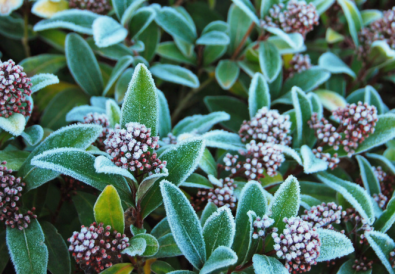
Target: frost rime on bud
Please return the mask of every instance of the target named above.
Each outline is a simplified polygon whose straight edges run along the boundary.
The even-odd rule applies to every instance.
[[[256,217],[255,221],[253,222],[253,226],[254,230],[253,235],[252,234],[253,239],[258,239],[258,237],[259,237],[263,238],[267,236],[266,229],[273,225],[274,221],[274,220],[270,218],[266,215],[262,216],[264,217]],[[273,232],[277,232],[278,231],[277,228],[273,228],[272,230]]]
[[[70,0],[69,4],[71,9],[72,8],[83,10],[88,10],[94,13],[105,15],[106,14],[110,11],[112,7],[111,6],[107,0]]]
[[[340,224],[342,216],[345,216],[346,212],[342,210],[342,206],[339,206],[332,202],[328,203],[329,204],[323,203],[320,205],[311,207],[311,210],[305,210],[305,215],[302,216],[303,220],[310,223],[313,227],[318,228],[333,229],[332,223]]]
[[[110,124],[108,118],[106,114],[101,114],[94,112],[96,113],[88,113],[84,118],[84,124],[94,124],[102,126],[103,130],[102,132],[97,139],[94,144],[96,146],[101,150],[104,151],[105,149],[104,141],[109,133],[110,129]]]

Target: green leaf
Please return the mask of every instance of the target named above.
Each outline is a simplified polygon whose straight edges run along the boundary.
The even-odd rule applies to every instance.
[[[285,32],[279,28],[272,27],[268,27],[264,29],[268,30],[267,31],[277,36],[290,46],[292,49],[300,51],[298,50],[301,50],[303,48],[304,40],[303,36],[301,34],[297,33],[291,33],[289,34]]]
[[[133,270],[134,268],[132,264],[130,263],[118,263],[120,264],[116,264],[109,268],[100,273],[102,274],[130,274]]]
[[[114,19],[108,16],[102,16],[94,20],[92,27],[93,33],[93,37],[96,44],[99,48],[106,47],[122,42],[126,37],[128,35],[128,31]]]
[[[217,207],[214,203],[210,202],[208,202],[205,207],[203,211],[202,210],[201,218],[200,223],[201,221],[201,226],[204,227],[209,217],[216,212],[218,208]]]
[[[146,248],[147,244],[144,238],[136,238],[134,237],[129,241],[130,245],[130,246],[122,251],[121,253],[123,254],[127,254],[129,256],[134,257],[137,255],[142,255],[144,252]]]
[[[112,175],[100,173],[97,173],[94,167],[95,157],[88,153],[82,150],[73,148],[61,148],[46,151],[32,159],[31,163],[38,167],[48,169],[70,176],[91,186],[99,190],[104,190],[107,185],[111,185],[115,186],[121,197],[125,202],[130,202],[131,196],[130,190],[125,179],[118,175]],[[38,187],[37,183],[31,183],[30,188]]]
[[[118,15],[118,12],[117,14],[121,20],[120,21],[121,24],[125,26],[127,26],[129,22],[129,20],[133,17],[134,13],[142,3],[143,3],[147,0],[131,0],[133,1],[127,0],[121,0],[121,5],[117,5],[117,6],[121,6],[121,10],[124,11]],[[117,2],[118,4],[118,1],[116,1],[112,0],[113,4]],[[123,8],[122,6],[123,4]]]
[[[209,65],[217,60],[224,55],[227,49],[227,46],[206,46],[204,47],[203,56],[203,66],[205,67]]]
[[[305,92],[309,92],[328,80],[331,74],[329,72],[318,67],[315,67],[296,74],[291,78],[290,78],[285,81],[280,94],[284,94],[290,91],[295,85]]]
[[[138,183],[137,182],[132,173],[131,173],[126,169],[124,169],[121,167],[116,166],[110,159],[105,156],[101,155],[96,158],[95,161],[94,165],[96,172],[100,173],[109,174],[117,174],[125,177],[128,178],[134,182]]]
[[[56,49],[62,52],[64,52],[65,41],[67,33],[63,31],[54,29],[48,29],[50,30],[45,30],[40,32],[39,35],[41,39]]]
[[[357,46],[359,45],[358,38],[358,32],[361,30],[362,26],[362,18],[360,13],[355,3],[350,0],[337,0],[337,2],[341,7],[347,20],[349,31],[356,47]]]
[[[171,119],[169,107],[167,100],[163,92],[157,89],[158,96],[158,100],[159,104],[158,105],[159,119],[159,123],[158,127],[159,136],[164,137],[166,137],[171,131]]]
[[[25,129],[22,133],[21,135],[27,143],[28,145],[33,146],[37,145],[42,139],[44,135],[44,131],[42,127],[39,125],[34,125],[30,127]]]
[[[71,273],[70,261],[70,257],[69,253],[68,248],[64,240],[57,230],[51,223],[47,222],[42,222],[41,225],[45,238],[45,243],[48,249],[48,270],[52,273],[67,274]]]
[[[161,258],[174,257],[183,255],[183,254],[179,248],[172,234],[170,233],[169,233],[164,236],[158,239],[159,245],[159,251],[155,254],[154,258]]]
[[[109,99],[106,103],[106,114],[107,116],[111,127],[113,128],[118,124],[120,123],[121,111],[118,105],[113,100]]]
[[[267,15],[270,9],[276,4],[280,4],[282,2],[279,0],[268,0],[266,1],[261,1],[260,12],[260,17],[263,18]]]
[[[370,153],[366,153],[366,157],[367,157],[375,164],[382,167],[384,170],[394,175],[395,175],[395,168],[393,164],[385,157],[381,155]],[[388,142],[387,145],[388,147]]]
[[[325,69],[334,74],[340,73],[344,73],[347,74],[353,78],[357,77],[356,76],[354,72],[337,56],[331,52],[327,52],[323,54],[319,57],[318,64],[322,69]]]
[[[381,19],[383,16],[383,15],[382,11],[378,10],[368,9],[364,10],[363,10],[360,12],[363,24],[363,26],[366,26],[372,23],[377,20]]]
[[[371,274],[372,272],[372,270],[371,269],[364,271],[358,271],[352,267],[355,263],[355,261],[354,259],[350,259],[343,264],[342,265],[338,271],[337,274]]]
[[[156,77],[165,81],[187,86],[192,88],[196,88],[200,85],[198,77],[193,73],[189,70],[180,66],[168,64],[157,64],[150,68],[151,73]]]
[[[228,13],[228,18],[229,32],[230,42],[228,50],[229,53],[234,53],[238,46],[241,42],[245,34],[253,21],[251,19],[243,10],[238,7],[234,5],[231,5],[231,6]]]
[[[356,184],[340,179],[335,176],[325,172],[322,172],[317,175],[318,179],[331,188],[343,195],[346,200],[360,213],[361,217],[367,220],[371,225],[374,221],[374,215],[372,203],[370,198],[367,192],[363,188]]]
[[[205,141],[207,147],[221,148],[222,149],[235,151],[244,150],[246,145],[242,143],[239,135],[235,133],[231,133],[223,130],[211,130],[211,131],[203,135],[202,137]]]
[[[64,55],[52,54],[41,54],[35,56],[24,59],[19,63],[24,69],[25,72],[29,75],[35,75],[41,73],[55,73],[66,66],[66,59]]]
[[[274,273],[279,274],[288,274],[289,272],[280,261],[279,262],[276,258],[263,255],[261,255],[255,254],[253,257],[252,262],[253,260],[253,266],[255,273],[266,274],[270,274]]]
[[[257,15],[254,7],[250,1],[248,0],[232,0],[233,3],[237,6],[254,22],[258,25],[260,25],[260,21]]]
[[[164,42],[158,45],[157,50],[157,54],[162,57],[170,60],[182,63],[190,64],[191,65],[195,65],[196,61],[196,54],[194,54],[190,57],[187,57],[180,51],[175,43],[170,41],[168,42]]]
[[[123,129],[128,122],[137,122],[143,124],[148,128],[150,128],[153,136],[157,136],[158,124],[158,96],[156,90],[155,84],[149,71],[144,64],[139,64],[135,69],[134,73],[128,88],[121,111],[121,126]]]
[[[93,35],[92,29],[92,25],[95,19],[97,19],[100,15],[94,13],[90,11],[84,10],[71,9],[63,11],[57,13],[49,19],[41,20],[34,26],[33,30],[37,32],[37,31],[41,31],[51,29],[62,28],[77,32],[84,34]]]
[[[163,261],[156,261],[151,264],[151,271],[155,273],[156,274],[165,274],[174,270],[174,268],[169,264]]]
[[[115,230],[120,233],[124,232],[125,225],[124,220],[124,212],[121,204],[121,200],[116,189],[111,185],[107,185],[104,189],[98,198],[94,206],[94,216],[97,223],[103,223],[105,226],[110,225],[112,230]]]
[[[13,12],[12,16],[1,16],[2,14],[0,16],[0,34],[1,34],[8,38],[13,39],[22,39],[24,36],[24,31],[25,29],[24,24],[24,20],[21,16],[17,16],[17,14]],[[35,34],[32,30],[31,26],[28,26],[27,30],[29,30],[27,34],[29,39],[34,38]],[[3,6],[6,3],[2,3]]]
[[[391,238],[386,234],[376,231],[370,231],[365,233],[366,238],[371,246],[375,252],[377,256],[390,274],[394,274],[395,273],[391,265],[393,264],[389,261],[389,253],[394,250],[395,246],[394,240]]]
[[[342,233],[327,229],[321,229],[317,229],[317,231],[321,242],[319,258],[318,256],[317,262],[321,262],[333,260],[337,258],[340,258],[354,252],[355,251],[352,243],[349,238],[348,238]]]
[[[32,77],[31,76],[32,89],[31,89],[33,94],[34,93],[42,89],[47,86],[59,83],[59,80],[57,76],[49,73],[41,73],[43,74],[38,74]]]
[[[118,79],[121,75],[133,62],[133,57],[129,56],[124,56],[120,58],[113,69],[111,73],[110,78],[107,83],[106,87],[104,88],[103,95],[104,96],[108,93]],[[130,79],[129,77],[128,81]]]
[[[140,239],[138,238],[144,239],[146,243],[146,247],[143,254],[141,254],[141,256],[146,257],[154,256],[158,252],[159,248],[159,244],[157,239],[153,236],[149,234],[139,234],[132,237],[135,239]]]
[[[248,101],[250,117],[252,119],[261,108],[266,107],[270,109],[270,91],[267,83],[262,74],[258,73],[256,73],[253,78],[250,85],[249,90],[249,94]]]
[[[164,172],[157,174],[153,174],[146,177],[144,179],[140,184],[137,191],[136,196],[136,200],[138,203],[142,200],[149,190],[154,184],[158,180],[168,176],[169,175],[167,169],[165,169]]]
[[[312,112],[312,107],[310,101],[307,97],[303,91],[296,87],[292,88],[292,99],[295,111],[296,117],[296,129],[293,140],[293,147],[297,148],[305,144],[312,146],[315,140],[314,135],[314,130],[309,127],[308,121],[311,120]]]
[[[178,246],[188,261],[197,269],[201,269],[206,261],[206,251],[201,226],[197,216],[190,203],[183,193],[174,185],[167,181],[163,181],[160,185],[164,203],[170,227],[175,240]]]
[[[244,120],[249,120],[249,112],[247,106],[241,101],[233,97],[227,96],[207,96],[203,99],[206,105],[210,112],[219,111],[223,111],[227,113],[231,116],[230,120],[220,123],[225,127],[235,132],[239,131],[240,127]]]
[[[146,229],[142,228],[138,228],[133,225],[130,225],[130,230],[134,237],[135,236],[139,234],[144,234],[146,233]]]
[[[0,232],[0,239],[2,239],[0,242],[0,255],[2,259],[0,262],[0,270],[2,274],[9,261],[9,254],[8,249],[6,243],[5,237],[6,235],[6,231],[4,230]]]
[[[76,208],[80,222],[83,225],[88,226],[92,224],[95,220],[94,215],[94,210],[93,210],[97,197],[91,194],[79,191],[78,192],[77,190],[76,195],[72,196],[72,200],[74,205]]]
[[[5,150],[1,151],[0,152],[0,159],[7,162],[6,166],[8,169],[12,169],[14,171],[18,171],[21,166],[28,156],[29,156],[30,152],[26,151],[13,150],[9,151],[3,151]]]
[[[316,158],[312,151],[307,145],[303,145],[301,148],[301,154],[303,161],[304,172],[307,174],[315,173],[321,171],[325,171],[328,167],[328,162],[325,161],[321,159]]]
[[[243,264],[247,261],[253,245],[252,232],[252,224],[248,215],[246,214],[250,211],[255,212],[257,216],[262,216],[266,213],[267,205],[266,196],[261,185],[255,181],[251,181],[246,184],[242,190],[238,204],[235,221],[236,225],[236,231],[234,240],[232,248],[236,253],[238,257],[237,265]]]
[[[272,82],[276,79],[279,74],[281,69],[282,69],[282,60],[279,52],[275,46],[271,43],[267,41],[263,42],[259,42],[259,59],[260,67],[264,76],[267,80],[267,81],[271,83]]]
[[[374,195],[372,194],[380,194],[381,192],[380,185],[378,180],[371,165],[370,166],[369,162],[362,156],[357,155],[356,158],[357,159],[360,170],[361,178],[365,188],[368,193],[372,196]]]
[[[344,40],[344,36],[342,35],[330,28],[327,28],[326,35],[326,40],[329,44],[333,44]]]
[[[45,274],[47,273],[48,255],[48,249],[44,242],[45,238],[41,227],[36,219],[32,219],[27,229],[22,229],[7,227],[6,240],[11,259],[15,267],[16,273],[30,273]]]
[[[219,247],[215,249],[211,256],[208,259],[199,273],[202,274],[206,274],[211,273],[222,268],[228,267],[236,263],[237,261],[237,256],[235,252],[231,249],[229,247],[223,246],[219,246]]]
[[[22,114],[18,113],[15,113],[8,118],[0,117],[0,128],[6,131],[15,136],[18,136],[22,134],[25,128],[26,123],[26,119],[25,118]]]
[[[227,247],[231,248],[235,234],[235,222],[232,213],[228,207],[221,207],[208,218],[204,225],[203,230],[203,235],[206,246],[206,257],[209,259],[214,251],[221,246]]]
[[[204,45],[221,46],[225,46],[229,44],[230,40],[227,34],[223,32],[214,30],[214,31],[209,32],[202,35],[196,42],[197,45]]]
[[[18,176],[22,177],[24,182],[26,182],[26,191],[33,189],[58,176],[58,172],[38,168],[30,163],[32,158],[50,149],[59,148],[71,147],[85,149],[92,143],[95,141],[102,131],[102,127],[95,125],[75,125],[66,127],[54,132],[43,141],[40,145],[35,148],[19,169]]]
[[[180,121],[173,129],[173,134],[177,136],[184,133],[193,133],[200,134],[204,133],[208,131],[216,124],[220,122],[227,121],[230,119],[230,115],[224,112],[220,111],[218,112],[213,112],[207,115],[201,115],[199,114],[187,117]]]
[[[207,174],[210,174],[216,177],[217,177],[217,163],[216,163],[214,158],[211,153],[206,147],[199,163],[199,167]]]
[[[169,174],[169,176],[165,178],[177,186],[186,180],[192,173],[196,169],[204,151],[204,141],[197,139],[191,139],[169,149],[159,156],[162,161],[167,161],[167,167]],[[162,201],[159,186],[159,181],[156,181],[141,202],[141,211],[144,218],[150,214],[156,208],[161,205]]]
[[[216,68],[215,73],[216,79],[221,87],[225,90],[229,89],[234,85],[238,78],[239,77],[240,69],[235,61],[227,60],[221,60]]]
[[[118,80],[115,87],[115,99],[117,102],[118,103],[122,103],[124,99],[124,97],[127,91],[129,83],[132,78],[134,71],[134,69],[132,68],[128,68],[123,73]]]
[[[103,88],[103,81],[99,66],[95,57],[91,49],[85,40],[81,37],[75,33],[67,34],[66,41],[66,45],[65,49],[66,53],[67,63],[71,73],[75,80],[87,94],[92,95],[98,95],[102,94]]]
[[[388,203],[386,207],[386,209],[377,220],[374,225],[375,230],[385,233],[389,230],[395,221],[395,197],[392,197]]]
[[[146,59],[148,61],[149,61],[154,57],[158,43],[159,43],[161,33],[159,28],[155,22],[151,22],[151,24],[139,35],[138,39],[143,42],[145,47],[144,51],[139,54]]]
[[[321,201],[311,196],[303,194],[300,195],[301,198],[300,205],[304,207],[305,209],[309,210],[312,206],[316,206],[321,204]]]
[[[129,35],[132,39],[142,33],[150,24],[154,19],[156,14],[155,10],[153,8],[149,7],[142,7],[135,12],[129,24]]]
[[[335,110],[339,108],[343,108],[347,105],[347,101],[339,93],[327,90],[320,89],[313,92],[316,94],[320,100],[322,104],[327,110],[331,111]]]

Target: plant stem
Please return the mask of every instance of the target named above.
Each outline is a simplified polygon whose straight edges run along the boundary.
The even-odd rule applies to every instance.
[[[214,78],[212,78],[210,77],[198,87],[194,89],[191,90],[181,101],[173,113],[172,118],[172,123],[173,121],[174,123],[181,113],[185,108],[192,97],[205,87],[212,82]]]
[[[30,54],[30,49],[28,41],[28,26],[29,28],[28,21],[29,7],[28,2],[25,2],[23,11],[24,17],[24,36],[22,39],[22,44],[24,48],[26,56],[26,57],[30,57],[31,53]]]
[[[239,54],[245,43],[247,39],[251,33],[255,26],[255,22],[252,22],[244,36],[236,49],[233,55],[232,56],[232,60],[235,60]]]

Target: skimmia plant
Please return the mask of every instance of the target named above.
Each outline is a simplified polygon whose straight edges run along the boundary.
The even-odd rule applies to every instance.
[[[73,273],[136,274],[283,273],[333,273],[344,274],[395,273],[395,101],[392,92],[395,87],[395,6],[388,0],[86,0],[0,0],[0,273],[69,274]]]

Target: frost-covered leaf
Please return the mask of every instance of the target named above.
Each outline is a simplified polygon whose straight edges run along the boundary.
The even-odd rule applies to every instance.
[[[206,261],[206,251],[201,226],[197,216],[190,203],[183,193],[174,185],[167,181],[162,181],[160,185],[161,190],[169,224],[176,243],[186,258],[192,265],[198,269],[202,268]]]
[[[178,62],[183,63],[194,65],[196,64],[196,54],[193,53],[192,56],[185,56],[180,50],[174,42],[168,41],[166,42],[160,43],[157,48],[156,53],[160,56],[167,59]]]
[[[327,229],[323,229],[319,228],[321,229],[317,229],[318,234],[321,242],[320,253],[319,257],[317,258],[317,262],[329,261],[338,258],[340,258],[354,252],[354,248],[352,243],[350,239],[342,233]]]
[[[366,157],[370,159],[372,161],[378,166],[380,166],[386,171],[394,175],[395,175],[395,168],[393,164],[385,157],[381,155],[370,153],[366,153]]]
[[[82,105],[84,106],[78,106],[69,111],[66,116],[66,121],[69,122],[84,122],[84,117],[88,115],[86,114],[92,113],[96,113],[94,112],[101,114],[105,113],[105,110],[101,108],[87,105]]]
[[[38,74],[30,78],[33,86],[32,87],[32,93],[34,93],[42,89],[47,86],[59,83],[59,80],[57,76],[49,73],[41,73],[43,74]]]
[[[48,270],[52,273],[67,274],[71,273],[70,261],[70,257],[69,253],[68,248],[64,240],[57,230],[51,223],[47,222],[42,222],[41,225],[45,238],[45,243],[48,249]]]
[[[108,80],[106,87],[104,88],[103,95],[104,96],[109,92],[115,83],[121,75],[125,70],[128,67],[132,64],[134,60],[133,57],[129,56],[124,56],[120,58],[117,63],[114,67]]]
[[[303,47],[304,39],[302,35],[298,33],[293,33],[289,34],[285,32],[279,28],[272,27],[269,27],[265,28],[267,31],[279,37],[291,47],[296,50],[300,50]]]
[[[207,66],[214,62],[224,55],[226,52],[227,46],[206,46],[204,47],[203,56],[203,66]]]
[[[255,24],[260,25],[260,21],[256,14],[255,8],[254,7],[252,3],[248,0],[232,0],[232,2],[242,10]]]
[[[388,203],[386,207],[386,209],[380,216],[374,224],[375,231],[376,230],[384,233],[388,231],[394,223],[395,221],[395,197],[392,197]]]
[[[269,87],[267,83],[262,74],[258,73],[255,73],[250,85],[249,90],[248,102],[249,108],[250,118],[253,118],[258,111],[259,110],[264,107],[266,107],[270,108],[270,92]]]
[[[115,99],[117,102],[118,103],[122,103],[124,99],[124,97],[127,91],[129,82],[133,75],[134,71],[134,69],[132,68],[128,68],[119,78],[116,84],[115,89]]]
[[[133,270],[134,268],[132,264],[130,263],[118,263],[107,269],[101,272],[101,274],[130,274]]]
[[[313,92],[316,94],[320,100],[323,106],[330,111],[331,111],[335,110],[339,108],[343,108],[347,105],[347,101],[339,93],[327,90],[320,89]]]
[[[97,223],[103,223],[105,226],[110,225],[112,230],[115,230],[120,233],[123,233],[125,228],[124,213],[121,203],[121,200],[116,189],[111,185],[107,185],[104,189],[97,199],[97,200],[94,206],[94,216]]]
[[[202,212],[200,220],[202,227],[204,227],[209,217],[216,212],[218,208],[217,207],[214,203],[210,202],[208,202]]]
[[[68,66],[72,75],[75,80],[84,91],[89,95],[100,95],[103,90],[103,81],[99,66],[97,61],[91,49],[86,41],[82,37],[75,33],[67,34],[66,40],[65,49],[67,61]]]
[[[319,98],[318,97],[315,93],[310,93],[306,95],[308,96],[307,97],[310,101],[312,107],[312,111],[313,113],[317,113],[317,116],[319,119],[323,117],[323,106]]]
[[[63,28],[80,33],[92,35],[93,34],[92,29],[92,25],[95,19],[97,19],[100,15],[94,13],[86,10],[71,9],[56,13],[52,18],[44,20],[39,21],[34,27],[33,31],[41,31],[50,29]]]
[[[287,146],[277,145],[277,147],[281,148],[281,149],[285,155],[289,156],[295,160],[298,164],[303,166],[303,164],[302,159],[299,153],[295,150]]]
[[[211,273],[222,268],[224,268],[232,265],[236,263],[237,261],[237,256],[235,252],[231,249],[229,247],[223,246],[218,246],[220,247],[216,248],[208,259],[199,273],[202,274],[206,274]]]
[[[179,248],[172,234],[170,233],[169,233],[164,236],[158,239],[159,244],[159,248],[158,252],[153,256],[156,258],[161,258],[174,257],[178,256],[183,255],[183,254]]]
[[[12,150],[10,151],[6,151],[2,150],[4,151],[0,151],[0,159],[7,162],[6,166],[8,169],[12,169],[14,171],[18,171],[21,166],[29,155],[31,153],[27,151]]]
[[[222,130],[213,130],[209,132],[208,132],[203,135],[202,134],[202,139],[204,139],[207,147],[212,147],[227,150],[237,151],[245,149],[245,145],[241,142],[240,136],[238,134],[229,132]]]
[[[271,43],[267,41],[263,42],[259,42],[259,59],[260,67],[264,76],[267,80],[270,83],[274,81],[276,79],[282,68],[282,60],[279,52],[275,46]]]
[[[334,74],[340,73],[344,73],[354,78],[356,77],[355,73],[336,55],[330,52],[326,52],[320,56],[319,61],[318,59],[318,64],[321,68],[325,69]]]
[[[36,219],[32,219],[27,229],[20,230],[16,228],[7,227],[6,240],[11,259],[18,274],[30,273],[45,274],[47,273],[48,257],[48,249],[44,242],[45,238],[41,227],[39,223]]]
[[[325,161],[321,159],[316,158],[312,151],[307,145],[303,145],[301,148],[301,154],[303,161],[304,173],[309,174],[321,171],[325,171],[328,167],[328,162]]]
[[[153,236],[149,234],[138,234],[133,237],[133,239],[140,239],[138,238],[144,239],[146,243],[146,247],[143,254],[141,254],[141,256],[146,257],[153,256],[158,253],[159,248],[159,244],[157,239]]]
[[[317,175],[318,179],[331,188],[339,193],[360,213],[361,217],[367,220],[371,225],[374,221],[374,215],[372,203],[370,198],[367,192],[363,188],[356,184],[341,179],[331,174],[324,172],[322,172]]]
[[[44,135],[44,131],[42,127],[39,125],[34,125],[30,127],[25,129],[22,133],[21,135],[27,143],[28,145],[33,146],[37,145],[42,139]]]
[[[296,117],[296,131],[293,140],[293,145],[295,149],[305,144],[312,146],[315,140],[314,135],[314,130],[309,127],[308,121],[311,120],[312,112],[312,107],[310,101],[307,97],[303,91],[296,87],[292,88],[292,99],[295,111]]]
[[[360,169],[360,173],[362,181],[367,192],[372,196],[374,195],[372,194],[380,194],[381,192],[380,185],[378,180],[371,165],[369,163],[363,156],[357,155],[356,157]]]
[[[338,274],[370,274],[372,273],[372,269],[369,269],[365,271],[357,271],[357,270],[353,268],[354,263],[355,265],[355,261],[354,259],[350,259],[341,266],[337,273]]]
[[[60,148],[46,151],[32,159],[31,164],[41,168],[48,169],[70,176],[87,184],[101,191],[108,185],[113,185],[117,190],[122,199],[129,203],[131,199],[131,192],[125,179],[118,175],[99,173],[95,170],[94,164],[95,162],[95,157],[88,153],[80,149],[72,148]],[[31,189],[39,186],[36,184],[32,184]]]
[[[252,234],[253,231],[251,230],[252,224],[249,217],[247,213],[252,210],[258,216],[262,216],[266,213],[267,209],[267,205],[266,196],[262,187],[258,182],[254,181],[250,181],[243,188],[239,198],[235,221],[236,225],[236,232],[232,248],[236,253],[238,257],[237,264],[242,264],[246,262],[250,258],[248,258],[252,251],[252,246],[257,243],[253,243]]]
[[[128,178],[136,182],[136,180],[132,174],[127,170],[122,168],[115,165],[111,160],[104,156],[98,156],[95,160],[95,161],[94,165],[96,172],[100,173],[109,174],[117,174]]]
[[[151,234],[158,239],[159,239],[168,234],[171,234],[171,230],[167,220],[167,217],[165,217],[158,223],[157,223],[155,227],[151,230]]]
[[[155,10],[151,7],[142,7],[135,12],[129,24],[129,34],[131,38],[138,37],[138,35],[142,33],[150,24],[154,19],[156,15],[156,14]]]
[[[199,139],[191,139],[171,148],[170,148],[160,155],[160,159],[167,162],[167,168],[170,175],[165,179],[178,186],[188,178],[197,167],[200,160],[203,154],[204,148],[205,146],[203,141]],[[143,216],[147,216],[162,203],[162,199],[159,187],[159,181],[155,182],[141,202],[141,208]]]
[[[365,232],[366,240],[367,238],[368,242],[375,252],[377,256],[390,274],[394,274],[395,273],[391,265],[393,264],[389,261],[389,253],[395,249],[395,244],[393,239],[388,236],[388,235],[381,232],[375,231]]]
[[[12,1],[4,1],[0,2],[0,16],[6,16],[8,15],[13,11],[21,7],[23,3],[23,1],[21,0],[14,0]]]
[[[140,184],[137,191],[136,196],[136,201],[139,202],[141,201],[143,197],[147,194],[148,190],[152,187],[155,182],[160,179],[168,176],[169,175],[167,169],[163,169],[165,170],[161,173],[153,174],[146,177],[144,179]]]
[[[227,20],[229,28],[229,32],[230,42],[228,50],[229,54],[233,54],[241,42],[245,34],[250,26],[252,22],[251,18],[241,9],[235,5],[231,5],[228,12],[228,18]]]
[[[137,255],[142,255],[144,252],[147,246],[147,244],[144,238],[138,238],[132,237],[130,241],[129,240],[130,245],[128,248],[124,249],[121,253],[126,254],[129,256],[133,257]]]
[[[133,225],[130,225],[130,230],[134,237],[135,236],[139,234],[144,234],[146,233],[146,229],[142,228],[138,228]]]
[[[35,56],[24,59],[19,63],[24,69],[25,72],[29,75],[34,75],[40,73],[55,73],[66,66],[66,59],[64,55],[56,54],[41,54]],[[64,40],[63,43],[64,45]]]
[[[202,35],[196,42],[197,45],[207,45],[220,46],[224,46],[228,45],[230,41],[228,36],[226,33],[219,31],[214,31],[216,30],[209,32]]]
[[[95,221],[93,208],[97,199],[97,197],[96,196],[85,192],[77,191],[76,194],[72,198],[73,203],[77,211],[80,222],[82,225],[89,226]]]
[[[116,125],[120,123],[121,111],[118,105],[111,99],[106,102],[106,114],[108,118],[110,125],[110,126],[114,128],[115,126]]]
[[[357,7],[353,1],[349,0],[337,0],[337,2],[341,7],[343,11],[347,21],[349,30],[350,33],[355,45],[357,46],[359,45],[358,38],[358,32],[361,30],[362,26],[362,18],[360,13]]]
[[[169,132],[170,134],[171,128],[171,119],[169,107],[167,100],[165,96],[162,91],[158,90],[157,89],[158,96],[158,100],[159,104],[158,105],[159,119],[159,123],[158,127],[159,136],[164,137],[168,135]]]
[[[235,234],[235,222],[232,213],[228,207],[225,206],[220,208],[209,217],[205,223],[203,229],[203,233],[204,241],[206,245],[206,257],[210,258],[211,254],[218,248],[221,246],[229,247],[229,249],[232,245]]]
[[[125,127],[126,124],[130,122],[137,122],[143,124],[148,128],[150,128],[153,136],[157,136],[158,124],[158,95],[156,91],[156,87],[150,72],[144,64],[138,64],[134,71],[133,77],[130,82],[121,111],[121,127]]]
[[[316,206],[321,204],[321,201],[311,196],[303,194],[300,195],[301,198],[300,205],[304,207],[305,209],[309,210],[312,206]]]
[[[274,274],[272,273],[281,274],[288,274],[289,272],[280,261],[279,262],[276,258],[263,255],[261,255],[255,254],[253,257],[252,262],[253,260],[253,266],[255,273],[266,274]]]
[[[173,135],[179,135],[183,133],[187,133],[192,132],[198,134],[204,133],[208,131],[216,124],[224,121],[228,121],[230,119],[230,115],[222,111],[217,112],[213,112],[207,115],[201,115],[199,114],[189,117],[183,120],[189,119],[187,123],[183,123],[181,120],[173,129]]]
[[[224,90],[228,90],[234,85],[238,78],[239,77],[240,69],[236,62],[231,60],[221,60],[218,64],[215,71],[215,76],[218,83]]]
[[[204,152],[201,159],[200,158],[199,166],[206,174],[215,176],[216,178],[217,174],[217,164],[209,149],[205,148]]]
[[[192,88],[196,88],[200,86],[199,80],[196,75],[189,70],[180,66],[168,64],[157,64],[150,68],[150,70],[154,76],[160,79],[170,82],[178,84],[187,86]]]
[[[128,31],[114,19],[108,16],[101,16],[96,19],[93,23],[92,27],[93,33],[93,37],[95,42],[98,47],[107,47],[112,45],[117,44],[125,39],[128,33]]]
[[[329,44],[333,44],[344,40],[344,36],[342,35],[330,28],[327,28],[326,35],[326,40]]]
[[[26,119],[25,118],[22,114],[18,113],[15,113],[8,118],[0,117],[0,128],[6,131],[15,136],[17,136],[21,135],[25,128],[26,123]]]
[[[383,15],[382,11],[378,10],[368,9],[360,11],[362,19],[363,25],[364,26],[366,26],[377,20],[382,18],[383,16]]]
[[[55,178],[60,173],[36,167],[30,163],[32,158],[48,150],[56,148],[72,147],[76,148],[85,149],[92,143],[93,143],[102,131],[102,127],[97,125],[74,125],[66,127],[54,132],[43,141],[40,145],[35,148],[27,158],[21,167],[18,173],[18,176],[22,177],[24,182],[26,182],[26,190],[28,191],[38,187],[44,183]]]
[[[42,18],[50,18],[57,13],[61,11],[66,10],[69,8],[69,2],[64,0],[53,1],[49,0],[38,0],[40,1],[36,1],[32,7],[31,12],[36,15]]]

